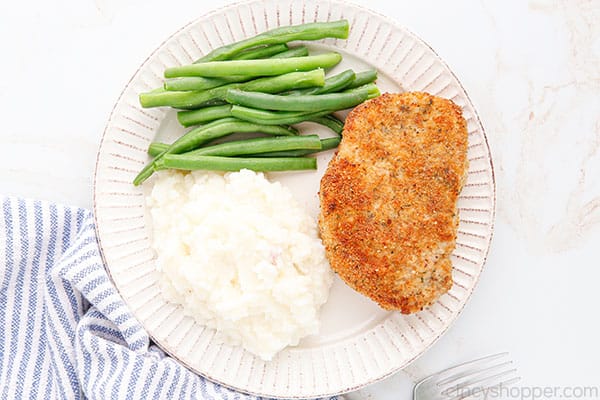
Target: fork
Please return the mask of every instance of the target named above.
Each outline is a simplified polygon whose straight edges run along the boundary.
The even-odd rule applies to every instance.
[[[501,391],[502,387],[512,385],[521,379],[516,375],[517,371],[512,362],[508,357],[508,353],[504,352],[463,363],[434,374],[418,382],[414,388],[413,395],[413,400],[460,400],[479,395],[487,395],[490,390]],[[494,397],[499,397],[496,392]]]

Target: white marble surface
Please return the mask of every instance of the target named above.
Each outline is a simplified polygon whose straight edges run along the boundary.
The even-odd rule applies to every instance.
[[[356,0],[363,5],[396,19],[428,42],[453,69],[472,98],[486,128],[495,163],[498,203],[495,234],[486,268],[470,303],[446,335],[404,372],[346,397],[353,399],[406,399],[413,380],[458,362],[498,351],[510,351],[523,379],[521,386],[600,386],[599,295],[600,268],[596,252],[600,234],[600,32],[600,1],[410,1]],[[133,72],[154,48],[178,28],[203,13],[229,1],[153,0],[64,0],[50,2],[38,1],[0,3],[0,77],[0,108],[2,115],[0,178],[2,193],[91,207],[93,171],[98,144],[110,109]]]

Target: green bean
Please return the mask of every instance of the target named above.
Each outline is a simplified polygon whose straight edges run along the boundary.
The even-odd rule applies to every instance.
[[[317,112],[280,111],[272,111],[253,108],[236,105],[233,105],[231,109],[231,115],[236,118],[250,122],[267,125],[290,125],[309,120],[311,118],[315,118],[329,114],[332,112],[328,110]]]
[[[323,116],[332,112],[328,110],[319,112],[278,111],[272,111],[253,108],[236,105],[233,105],[231,109],[231,115],[236,118],[250,122],[267,125],[290,125],[298,123],[317,117]]]
[[[274,111],[262,110],[235,105],[231,107],[231,116],[246,121],[266,125],[290,125],[306,121],[316,122],[329,128],[338,134],[342,133],[344,123],[331,114],[331,110],[310,113],[294,111]]]
[[[232,75],[218,78],[207,78],[200,76],[187,76],[180,78],[171,78],[165,80],[164,87],[167,90],[187,91],[188,90],[205,90],[235,82],[247,82],[255,77],[244,75]],[[268,58],[280,58],[303,57],[308,55],[308,49],[304,46],[298,46],[274,55]],[[270,47],[280,46],[278,45],[274,45]]]
[[[331,138],[321,139],[321,150],[304,150],[300,149],[296,150],[278,151],[269,152],[250,155],[248,157],[299,157],[308,155],[336,148],[339,144],[341,140],[341,137],[335,137]]]
[[[321,139],[321,151],[323,151],[333,149],[337,147],[341,141],[341,137],[335,137],[331,138]]]
[[[285,93],[288,95],[311,95],[322,94],[340,91],[344,89],[354,81],[355,77],[354,71],[350,70],[346,70],[341,73],[325,79],[325,84],[321,87],[317,87],[301,89],[296,90]]]
[[[197,91],[206,90],[225,85],[225,84],[239,82],[244,82],[255,78],[254,77],[248,76],[243,76],[234,75],[227,77],[216,78],[194,77],[185,77],[166,79],[164,83],[164,89],[170,91]]]
[[[238,120],[234,118],[225,118],[196,128],[189,131],[169,146],[169,148],[155,158],[152,162],[145,166],[139,174],[135,178],[133,182],[136,186],[140,184],[152,175],[154,171],[154,166],[158,159],[167,154],[174,154],[183,153],[192,150],[209,141],[238,132],[256,132],[268,134],[276,136],[285,136],[296,135],[297,131],[291,127],[260,125]]]
[[[262,46],[251,48],[240,53],[233,57],[231,59],[240,60],[259,59],[268,58],[279,53],[287,51],[288,47],[286,43],[280,43],[282,44],[277,44]]]
[[[367,70],[355,74],[355,78],[347,88],[347,89],[351,89],[356,88],[363,85],[374,82],[377,78],[377,70]]]
[[[206,105],[207,102],[217,100],[224,100],[228,89],[234,88],[238,88],[250,91],[257,91],[269,93],[275,93],[297,88],[320,86],[324,85],[324,71],[321,69],[312,69],[314,70],[303,72],[291,72],[286,74],[275,76],[255,79],[247,82],[239,83],[232,83],[214,88],[204,91],[186,91],[182,92],[174,91],[154,91],[140,94],[139,98],[141,105],[145,108],[161,106],[169,106],[177,108],[190,109]]]
[[[238,156],[252,154],[258,154],[268,152],[294,150],[321,150],[321,141],[317,135],[307,135],[304,136],[265,137],[226,142],[206,147],[202,147],[192,151],[184,153],[189,156]],[[163,164],[164,156],[155,162],[155,170],[164,169]]]
[[[367,99],[371,99],[379,96],[380,92],[377,86],[373,83],[369,83],[364,85],[344,91],[343,93],[361,93],[365,91],[367,91],[368,94]]]
[[[308,56],[309,54],[308,48],[305,46],[299,46],[291,48],[289,50],[276,54],[270,57],[272,59],[284,58],[301,57]]]
[[[276,93],[289,90],[287,88],[294,86],[297,87],[306,87],[323,86],[325,82],[324,73],[323,69],[319,68],[304,72],[292,72],[278,76],[261,78],[246,82],[240,85],[239,88],[248,91],[255,92]]]
[[[178,91],[205,90],[224,85],[224,84],[236,82],[244,82],[252,79],[255,77],[249,76],[232,75],[230,76],[217,78],[203,77],[183,77],[166,79],[164,85],[165,90]],[[308,55],[308,49],[304,46],[298,46],[274,55],[269,58],[283,58],[302,57]]]
[[[214,88],[202,91],[169,91],[162,89],[154,90],[149,92],[141,93],[139,96],[140,105],[144,108],[150,108],[164,106],[169,106],[184,109],[191,109],[200,106],[206,107],[213,104],[208,104],[212,99],[220,100],[216,90],[222,87],[233,88],[242,83],[233,83],[228,85],[224,85]],[[217,104],[221,104],[217,100]]]
[[[343,131],[344,126],[344,122],[332,115],[327,115],[320,117],[312,117],[307,120],[327,127],[339,135],[341,135]]]
[[[149,146],[147,152],[151,157],[156,157],[165,151],[169,148],[169,144],[157,142],[152,142]]]
[[[226,101],[232,104],[264,109],[288,111],[293,111],[316,112],[326,110],[334,111],[349,108],[357,105],[366,100],[371,92],[365,88],[360,90],[358,88],[347,92],[334,93],[317,95],[309,95],[287,96],[245,91],[236,89],[229,89],[225,97]]]
[[[317,169],[316,158],[304,157],[292,157],[262,158],[254,157],[250,158],[234,157],[206,156],[191,156],[187,154],[180,154],[176,155],[168,154],[163,157],[161,164],[161,169],[200,170],[237,171],[244,169],[249,169],[255,171],[280,171]]]
[[[191,130],[174,142],[166,152],[175,154],[189,151],[197,147],[214,139],[222,137],[237,132],[241,133],[254,132],[263,133],[276,136],[291,136],[299,134],[294,128],[282,126],[271,125],[271,126],[255,124],[233,118],[225,118],[196,128]]]
[[[244,60],[218,61],[180,66],[166,69],[164,73],[165,78],[192,76],[218,77],[234,75],[269,76],[278,75],[295,71],[308,71],[317,68],[329,68],[338,64],[341,60],[341,56],[339,53],[331,52],[318,55],[302,57],[296,57],[280,59]]]
[[[235,55],[246,49],[260,45],[284,43],[296,40],[315,40],[322,39],[327,37],[345,39],[348,37],[349,29],[348,21],[343,20],[338,21],[310,23],[292,26],[279,27],[262,33],[250,38],[218,48],[212,51],[195,62],[219,61],[228,60]]]
[[[325,79],[325,83],[323,87],[319,88],[312,88],[300,89],[289,92],[290,95],[303,94],[320,94],[338,91],[346,87],[350,89],[370,83],[376,79],[377,75],[376,70],[370,70],[358,73],[354,76],[352,70],[348,70],[336,75]],[[172,78],[165,81],[165,89],[173,91],[204,90],[223,85],[229,83],[247,81],[253,78],[246,76],[230,76],[232,77],[215,78],[193,77]],[[349,84],[347,81],[352,75],[354,78]]]
[[[223,118],[230,117],[232,116],[231,111],[231,105],[227,104],[223,105],[201,108],[196,110],[181,111],[177,113],[177,119],[182,126],[187,127],[204,123]]]
[[[341,141],[341,137],[333,137],[320,140],[321,145],[320,149],[301,149],[295,150],[273,151],[248,155],[251,157],[295,157],[307,155],[322,151],[330,150],[337,147]],[[169,145],[164,143],[152,142],[148,149],[148,154],[153,157],[158,155],[167,149],[168,149]],[[200,148],[189,153],[195,153],[206,148]],[[276,137],[275,139],[287,139],[293,137]],[[306,136],[298,136],[299,139]]]
[[[175,91],[157,90],[150,92],[139,94],[139,100],[142,107],[149,108],[163,106],[168,106],[185,109],[200,106],[207,106],[209,101],[212,99],[219,98],[217,89],[225,87],[229,88],[238,87],[239,84],[233,83],[234,84],[224,85],[204,91]]]

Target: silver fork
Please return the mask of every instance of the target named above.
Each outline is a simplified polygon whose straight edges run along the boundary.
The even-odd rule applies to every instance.
[[[485,396],[490,390],[501,391],[502,387],[511,385],[520,380],[507,352],[492,355],[460,364],[432,375],[418,382],[414,388],[413,395],[413,400],[460,400],[478,396]],[[495,398],[501,397],[495,394]]]

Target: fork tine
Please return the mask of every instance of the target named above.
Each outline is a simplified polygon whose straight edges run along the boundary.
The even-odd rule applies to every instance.
[[[508,352],[499,353],[491,355],[463,363],[449,368],[439,372],[434,375],[440,377],[448,373],[456,371],[460,371],[455,374],[448,376],[443,380],[439,382],[439,385],[444,385],[446,381],[452,381],[468,375],[471,373],[476,372],[481,370],[481,364],[485,364],[490,361],[498,359],[502,357],[508,356]],[[469,367],[471,366],[477,366],[468,370],[463,370],[464,367]]]
[[[479,368],[473,368],[463,372],[455,374],[444,380],[438,382],[437,385],[441,387],[446,386],[463,378],[478,374],[501,367],[512,364],[512,361],[509,361],[493,365],[489,367],[481,369]]]
[[[443,400],[463,400],[475,396],[479,394],[485,390],[493,389],[493,388],[505,386],[509,386],[517,382],[522,378],[518,377],[515,377],[510,379],[509,379],[490,386],[486,386],[485,388],[479,388],[479,390],[475,390],[467,391],[467,393],[463,395],[458,395],[454,397],[449,398],[446,396]],[[516,369],[512,370],[516,372]]]
[[[513,373],[518,369],[514,368],[507,371],[503,371],[494,375],[482,377],[483,378],[472,379],[464,382],[451,388],[445,390],[441,393],[447,392],[451,389],[453,391],[459,392],[464,391],[470,391],[473,389],[467,389],[471,386],[494,379],[495,383],[499,377],[500,378]],[[484,384],[479,387],[485,386]]]

